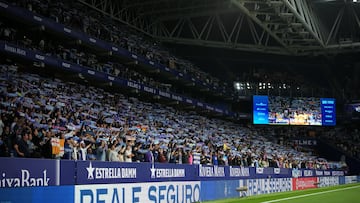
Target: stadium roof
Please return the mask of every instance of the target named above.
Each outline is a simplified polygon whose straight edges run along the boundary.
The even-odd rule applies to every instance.
[[[165,42],[221,48],[226,48],[245,51],[297,56],[308,55],[335,54],[360,51],[360,1],[354,0],[77,0],[104,13],[140,31],[161,41]]]

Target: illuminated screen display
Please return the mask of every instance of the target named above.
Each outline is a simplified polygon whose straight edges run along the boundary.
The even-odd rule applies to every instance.
[[[269,96],[253,96],[253,123],[256,124],[284,125],[300,125],[323,126],[332,126],[336,125],[336,118],[335,99],[331,98],[313,98],[297,97],[289,98],[291,97]]]
[[[254,96],[253,99],[253,123],[256,124],[267,124],[269,123],[268,112],[268,97],[266,96]]]

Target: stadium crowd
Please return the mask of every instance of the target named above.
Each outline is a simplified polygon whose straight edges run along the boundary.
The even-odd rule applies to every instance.
[[[72,82],[65,82],[58,79],[43,78],[37,75],[19,72],[16,66],[3,65],[1,69],[1,116],[2,120],[1,151],[1,156],[32,157],[57,158],[80,160],[120,161],[129,162],[157,162],[193,164],[235,165],[260,167],[309,168],[328,168],[326,161],[310,154],[301,152],[269,141],[267,136],[257,130],[250,127],[244,127],[225,121],[203,117],[193,112],[185,112],[161,105],[142,102],[135,98],[128,98],[121,94],[106,92],[99,88],[80,85]],[[51,142],[52,138],[61,138],[65,140],[64,155],[53,156]]]
[[[177,92],[177,90],[170,84],[159,82],[152,78],[134,70],[128,66],[124,64],[120,63],[116,61],[111,61],[100,59],[94,54],[82,51],[73,46],[72,47],[68,47],[64,44],[46,36],[45,34],[40,37],[36,37],[39,33],[26,33],[22,30],[8,23],[0,21],[0,37],[5,40],[9,42],[14,43],[19,45],[30,49],[44,52],[48,56],[52,56],[64,60],[99,71],[122,78],[137,82],[141,84],[148,85],[161,90],[168,91]]]
[[[266,131],[257,128],[240,126],[229,122],[204,117],[192,112],[184,112],[163,105],[143,102],[135,98],[129,98],[119,93],[107,92],[101,89],[64,81],[59,78],[51,79],[19,71],[17,65],[2,65],[0,75],[0,156],[48,158],[129,162],[153,162],[188,164],[237,165],[244,166],[290,168],[312,168],[323,169],[330,168],[326,160],[321,159],[310,153],[301,152],[282,143],[277,144],[271,141],[275,131]],[[182,73],[190,75],[207,84],[232,93],[233,88],[197,68],[194,64],[171,54],[157,42],[131,30],[117,22],[74,1],[28,0],[17,0],[12,2],[31,11],[50,18],[65,25],[124,48],[130,51],[167,66]],[[157,81],[118,62],[108,60],[77,47],[69,47],[44,36],[34,38],[30,33],[24,33],[14,25],[0,22],[0,31],[1,39],[32,49],[41,51],[49,55],[116,76],[168,91],[177,92],[171,85]],[[304,105],[304,101],[298,100],[287,104],[278,97],[274,106],[270,106],[274,118],[284,118],[292,113],[283,111],[285,106],[297,109]],[[355,156],[359,156],[359,145],[345,141],[338,146]],[[54,153],[52,146],[54,139],[64,139],[64,153]],[[355,141],[359,140],[358,130],[353,132]],[[332,136],[337,140],[339,136]]]
[[[219,91],[224,91],[231,95],[234,91],[231,84],[222,81],[201,70],[189,61],[178,57],[171,53],[166,47],[162,46],[151,38],[144,35],[139,32],[135,32],[122,24],[101,13],[89,8],[78,2],[69,0],[63,1],[41,0],[17,0],[12,2],[16,5],[23,7],[30,11],[52,19],[56,22],[60,23],[83,32],[91,36],[108,42],[126,49],[131,52],[142,56],[148,59],[164,65],[185,75],[188,75],[206,84],[206,85],[215,87]]]
[[[328,140],[330,142],[337,148],[341,150],[352,157],[357,158],[355,159],[360,159],[360,131],[358,126],[340,126],[342,127],[337,127],[330,131],[327,131],[323,133],[324,139]]]

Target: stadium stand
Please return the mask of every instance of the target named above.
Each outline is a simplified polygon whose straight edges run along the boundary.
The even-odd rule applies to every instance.
[[[186,60],[178,58],[172,54],[164,47],[155,41],[137,32],[136,33],[132,31],[125,26],[99,13],[85,7],[77,2],[71,1],[64,1],[60,2],[52,1],[23,1],[21,0],[13,2],[17,5],[23,7],[28,10],[50,18],[57,22],[78,30],[82,31],[89,35],[109,42],[119,46],[125,48],[131,52],[137,54],[144,56],[148,59],[167,66],[170,68],[196,79],[209,86],[215,87],[215,89],[223,91],[231,95],[234,91],[231,84],[227,84],[226,82],[222,82],[218,79],[202,71],[192,63]]]
[[[282,143],[276,144],[271,140],[275,134],[275,130],[266,130],[250,127],[244,127],[229,122],[205,117],[193,112],[185,112],[156,103],[145,103],[135,98],[118,93],[107,92],[97,87],[88,87],[59,78],[51,79],[23,71],[22,65],[13,62],[1,67],[1,131],[0,156],[59,158],[67,159],[136,162],[160,162],[197,164],[232,165],[263,167],[302,168],[314,168],[323,169],[332,168],[327,161],[318,157],[312,152],[300,152],[299,149]],[[235,95],[232,86],[202,71],[192,63],[176,56],[157,42],[131,30],[125,26],[73,1],[33,1],[19,0],[11,3],[33,12],[52,19],[56,22],[78,30],[88,35],[108,42],[194,78],[205,84],[229,95]],[[16,25],[3,21],[1,25],[1,39],[34,50],[42,51],[46,56],[52,56],[119,77],[168,91],[186,94],[188,93],[169,84],[158,78],[154,78],[117,60],[113,60],[95,53],[81,45],[70,45],[54,40],[54,36],[48,37],[44,34],[37,36],[45,31],[31,32],[23,28],[21,23]],[[276,106],[269,106],[274,118],[282,119],[295,117],[295,112],[305,105],[302,100],[282,101],[282,97],[274,97]],[[355,157],[359,157],[359,146],[353,141],[358,141],[359,134],[357,130],[351,132],[353,140],[343,141],[337,140],[344,134],[338,129],[335,137],[332,131],[323,133],[331,141],[335,141],[335,145]],[[265,82],[291,83],[295,86],[302,84],[304,80],[287,75],[263,73],[254,77],[244,77],[258,83],[260,78]],[[65,139],[65,152],[62,156],[54,157],[51,150],[51,138]],[[311,112],[311,101],[307,101],[308,108],[316,121],[316,112]],[[292,108],[294,112],[283,112],[284,106]],[[284,132],[298,135],[291,130]]]
[[[36,38],[36,34],[29,33],[25,33],[24,30],[19,31],[19,27],[12,27],[8,25],[3,21],[1,26],[3,31],[1,32],[3,39],[16,44],[29,48],[33,50],[43,51],[47,56],[53,56],[59,59],[62,59],[79,65],[88,67],[93,69],[99,71],[118,77],[125,78],[143,84],[149,85],[153,87],[167,91],[171,91],[176,92],[171,86],[164,83],[157,82],[154,79],[135,71],[123,64],[113,61],[102,62],[97,56],[91,53],[85,52],[74,47],[68,47],[60,42],[57,42],[51,38],[47,39],[44,35],[39,39]]]
[[[289,168],[327,168],[326,163],[307,153],[300,152],[287,147],[272,143],[257,130],[223,121],[204,117],[191,112],[178,111],[172,108],[157,104],[144,103],[135,98],[128,98],[120,94],[107,92],[95,87],[89,87],[56,79],[43,78],[38,75],[19,72],[16,66],[2,65],[2,99],[1,103],[2,115],[5,130],[2,136],[3,146],[2,154],[7,156],[56,158],[51,155],[50,139],[55,137],[66,139],[65,148],[65,154],[60,158],[80,160],[91,160],[96,159],[103,160],[136,162],[143,161],[148,161],[190,164],[196,160],[203,164],[235,165],[252,166],[271,166]],[[28,142],[28,147],[20,147],[24,141]]]

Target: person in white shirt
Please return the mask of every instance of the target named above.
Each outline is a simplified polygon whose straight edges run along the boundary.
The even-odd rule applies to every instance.
[[[126,148],[124,155],[124,161],[127,162],[132,162],[132,158],[134,155],[132,153],[132,149],[131,145],[127,145]]]
[[[121,145],[117,146],[119,147],[114,147],[117,145],[113,144],[108,147],[110,147],[109,154],[109,161],[118,162],[122,161],[119,155],[120,154],[124,152],[125,148],[125,146]]]
[[[68,146],[72,149],[71,158],[74,160],[78,160],[79,156],[79,152],[78,147],[79,146],[77,142],[78,141],[72,141],[70,145]]]
[[[85,142],[83,141],[81,141],[80,144],[80,148],[79,148],[81,159],[82,160],[86,160],[87,155],[87,151],[89,147],[90,148],[92,146],[91,142],[89,145],[85,146]]]

